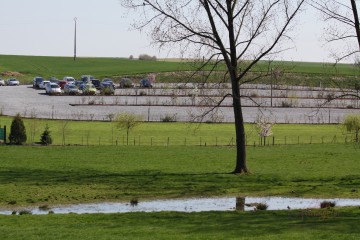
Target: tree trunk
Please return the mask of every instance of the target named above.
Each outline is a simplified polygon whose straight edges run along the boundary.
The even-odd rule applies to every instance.
[[[356,34],[358,44],[359,50],[360,48],[360,26],[358,13],[356,4],[355,0],[351,0],[352,10],[354,18],[354,23]]]
[[[232,81],[233,103],[234,115],[235,121],[236,143],[236,148],[237,152],[236,157],[236,166],[233,172],[234,174],[247,173],[248,171],[246,161],[246,155],[245,134],[244,121],[242,112],[240,96],[240,92],[239,83],[235,80],[236,81]]]

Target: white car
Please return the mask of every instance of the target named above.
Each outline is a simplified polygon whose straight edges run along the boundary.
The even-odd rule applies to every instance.
[[[62,93],[61,89],[59,85],[55,83],[48,83],[45,85],[45,89],[46,93],[50,95],[55,94],[60,94]]]
[[[47,80],[42,81],[39,85],[40,90],[41,89],[45,89],[46,84],[50,83],[51,82]]]
[[[76,79],[70,76],[65,76],[63,79],[63,80],[68,82],[69,83],[75,83],[76,80],[74,80]]]
[[[14,78],[12,78],[8,80],[7,83],[8,86],[19,86],[20,84],[18,80]]]
[[[5,81],[2,79],[0,79],[0,86],[5,86]]]

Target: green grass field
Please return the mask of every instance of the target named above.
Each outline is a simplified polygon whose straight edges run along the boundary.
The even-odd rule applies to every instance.
[[[2,157],[0,163],[0,206],[12,209],[18,206],[35,206],[71,203],[112,201],[129,201],[134,198],[140,199],[191,197],[196,196],[267,196],[271,195],[296,197],[300,196],[311,197],[344,197],[359,198],[360,166],[358,162],[360,150],[353,145],[337,144],[319,144],[315,145],[300,145],[248,148],[248,163],[251,175],[239,175],[227,174],[232,171],[235,165],[235,147],[184,147],[180,146],[168,147],[120,147],[110,146],[70,147],[0,146]]]
[[[117,201],[128,202],[132,199],[140,200],[213,196],[274,196],[336,198],[360,198],[360,163],[359,165],[360,150],[358,145],[340,143],[341,129],[338,125],[275,125],[273,131],[277,139],[286,138],[291,145],[280,145],[261,147],[248,146],[248,167],[252,174],[244,175],[229,174],[235,166],[235,148],[231,146],[212,146],[210,139],[226,139],[225,144],[233,134],[233,124],[204,124],[194,132],[194,128],[182,123],[144,123],[130,135],[136,139],[141,135],[141,143],[134,146],[111,145],[112,122],[84,122],[72,121],[67,124],[70,130],[66,136],[66,143],[76,144],[80,139],[76,135],[86,134],[88,129],[92,129],[89,146],[0,146],[0,209],[17,210],[23,207],[34,207],[81,203]],[[360,212],[358,207],[333,209],[276,211],[178,213],[174,212],[109,214],[88,214],[0,216],[0,239],[188,239],[358,239],[360,235],[358,227]],[[46,124],[50,125],[55,143],[61,144],[61,121],[24,119],[27,129],[31,128],[31,120],[36,122],[38,136]],[[247,133],[256,141],[256,133],[252,125],[246,125]],[[0,124],[10,126],[12,118],[0,116]],[[155,141],[153,147],[148,143],[149,139],[166,139],[161,142]],[[333,137],[336,133],[338,137],[338,143],[328,143]],[[169,133],[171,138],[169,146],[166,144]],[[96,143],[100,135],[101,147]],[[198,143],[200,136],[203,140],[202,146]],[[188,142],[184,147],[184,137]],[[297,144],[298,139],[305,141]],[[320,142],[326,138],[325,144]],[[313,144],[309,144],[310,138]]]
[[[165,212],[159,213],[95,214],[91,214],[75,215],[77,214],[34,216],[29,215],[19,216],[0,216],[0,236],[2,240],[25,239],[29,240],[46,239],[82,239],[86,240],[95,239],[185,239],[259,239],[267,239],[271,240],[284,239],[300,240],[307,239],[347,240],[358,239],[360,235],[359,220],[360,212],[359,208],[343,208],[345,209],[301,211],[222,212],[186,213]]]
[[[0,208],[15,209],[22,206],[37,206],[93,202],[143,200],[147,199],[204,196],[268,196],[272,195],[302,197],[336,197],[359,198],[360,168],[358,162],[360,150],[352,145],[338,144],[319,144],[248,148],[250,175],[239,175],[227,174],[234,166],[234,147],[99,147],[42,147],[0,146],[0,154],[5,157],[0,158]],[[360,235],[358,226],[360,214],[359,207],[337,209],[276,211],[179,213],[172,212],[111,214],[91,214],[0,216],[0,239],[192,239],[358,239]]]
[[[0,72],[9,71],[19,72],[25,75],[21,77],[17,77],[24,83],[31,83],[33,77],[40,76],[47,78],[54,76],[61,79],[65,76],[71,76],[78,78],[84,74],[91,74],[98,78],[119,76],[120,77],[138,75],[145,76],[149,73],[158,73],[157,81],[183,81],[187,80],[180,76],[178,80],[175,76],[165,76],[160,73],[175,72],[180,72],[188,70],[193,70],[194,66],[191,62],[166,60],[148,61],[131,60],[124,58],[78,58],[74,62],[72,57],[52,57],[28,56],[0,55]],[[291,83],[302,82],[304,78],[303,74],[310,74],[312,78],[318,78],[315,76],[320,75],[322,80],[327,79],[331,76],[356,76],[359,72],[359,68],[350,64],[339,64],[335,67],[329,63],[288,62],[273,62],[273,68],[280,68],[286,70],[284,72],[300,74],[300,78],[296,78],[288,76],[285,78],[291,78]],[[257,71],[265,71],[268,69],[267,62],[261,62],[252,70]]]
[[[152,72],[159,72],[178,71],[183,70],[184,65],[177,62],[155,61],[146,61],[132,60],[121,58],[79,58],[75,61],[70,57],[50,57],[28,56],[22,56],[0,55],[0,72],[9,71],[19,72],[25,75],[24,77],[19,77],[19,79],[32,80],[33,77],[40,76],[47,78],[54,76],[61,79],[65,76],[72,76],[79,79],[81,75],[88,74],[93,75],[101,79],[104,77],[144,74]]]
[[[129,145],[156,146],[182,146],[186,145],[207,146],[230,146],[235,144],[235,135],[234,124],[230,123],[216,124],[201,124],[203,125],[176,122],[174,123],[152,122],[145,122],[130,132],[129,141]],[[114,122],[80,121],[63,121],[55,120],[23,119],[27,130],[28,144],[35,142],[39,142],[41,135],[47,125],[49,126],[54,145],[63,145],[63,132],[65,137],[65,145],[126,145],[126,132],[117,128]],[[267,138],[266,143],[268,145],[300,144],[329,143],[340,143],[351,142],[351,135],[348,135],[340,125],[317,125],[295,124],[275,124],[273,127],[273,136]],[[260,145],[260,140],[254,124],[246,124],[247,145]],[[6,125],[9,133],[12,119],[13,118],[4,116],[0,118],[0,126]],[[61,130],[65,127],[65,131]]]

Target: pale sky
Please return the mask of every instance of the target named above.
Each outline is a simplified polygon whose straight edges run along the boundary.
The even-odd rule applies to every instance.
[[[130,25],[137,16],[127,16],[126,12],[121,6],[118,0],[4,0],[0,0],[0,54],[19,55],[64,56],[73,56],[74,48],[74,18],[77,17],[77,55],[85,57],[128,57],[132,54],[135,58],[144,53],[161,57],[179,57],[174,55],[169,56],[167,51],[159,51],[150,45],[150,40],[146,34],[131,29]],[[297,28],[293,32],[296,48],[289,51],[280,58],[280,60],[331,62],[328,51],[322,47],[321,39],[323,26],[321,22],[315,20],[319,17],[311,10],[306,10],[297,20]]]

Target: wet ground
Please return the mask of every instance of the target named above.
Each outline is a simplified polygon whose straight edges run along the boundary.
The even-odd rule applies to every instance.
[[[79,214],[92,213],[116,213],[139,212],[157,212],[166,211],[189,212],[220,211],[255,211],[258,204],[263,204],[267,205],[267,210],[305,209],[309,209],[320,208],[320,204],[325,201],[335,203],[335,206],[360,206],[360,199],[322,199],[300,198],[272,197],[224,197],[222,198],[201,198],[179,199],[163,200],[145,201],[141,201],[130,203],[105,203],[81,204],[66,206],[60,206],[46,209],[34,208],[32,209],[28,208],[23,210],[31,211],[32,214],[47,214],[51,211],[56,214],[62,214],[75,213]],[[11,210],[0,210],[0,214],[7,215],[13,214]]]

